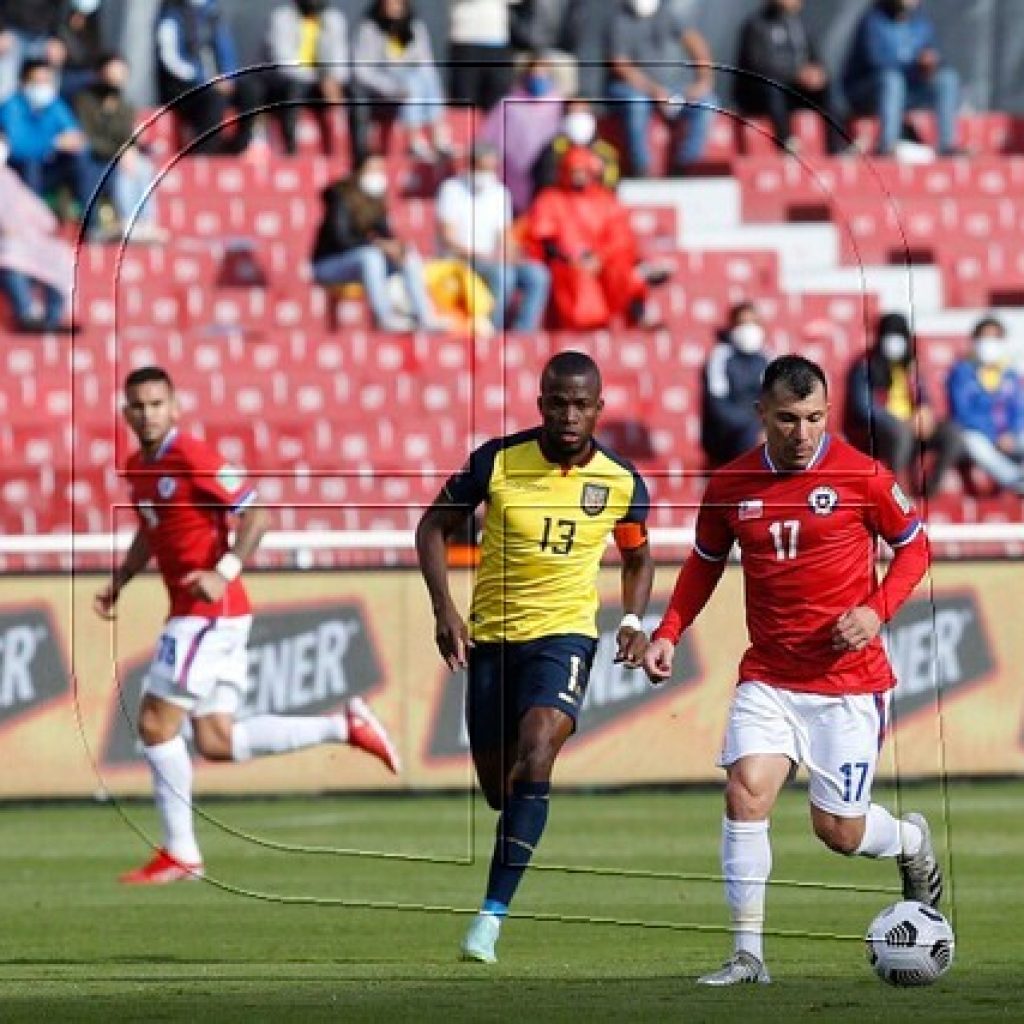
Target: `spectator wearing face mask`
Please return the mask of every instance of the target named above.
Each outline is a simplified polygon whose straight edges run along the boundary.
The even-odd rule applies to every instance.
[[[412,326],[395,312],[388,290],[388,274],[399,273],[402,279],[415,322],[424,329],[437,330],[441,327],[432,310],[424,285],[422,261],[415,249],[396,238],[389,223],[387,204],[388,179],[386,163],[382,157],[370,154],[360,162],[352,175],[329,186],[323,193],[324,214],[316,236],[312,258],[314,279],[319,285],[332,286],[359,283],[364,289],[377,326],[382,331],[406,331]]]
[[[376,0],[359,24],[355,35],[353,75],[356,102],[351,109],[358,153],[367,150],[369,104],[390,105],[406,128],[411,155],[417,159],[432,162],[451,155],[451,142],[445,119],[444,94],[426,25],[417,15],[411,0]]]
[[[58,95],[55,74],[50,65],[30,60],[22,68],[20,89],[0,107],[0,128],[9,144],[9,164],[33,191],[42,196],[63,186],[69,186],[85,218],[91,212],[93,196],[99,185],[100,175],[89,157],[87,140],[70,108]]]
[[[762,439],[762,428],[755,406],[760,397],[762,377],[770,359],[765,352],[765,331],[756,306],[747,300],[733,307],[728,325],[720,334],[718,343],[711,349],[704,366],[702,388],[701,445],[713,467],[725,464],[757,445]]]
[[[59,35],[63,5],[55,0],[0,0],[0,103],[16,91],[22,66],[26,61],[41,61],[58,68],[63,62],[67,53]]]
[[[504,327],[510,306],[516,305],[510,327],[517,331],[535,331],[542,325],[550,288],[550,275],[543,263],[523,258],[519,253],[512,231],[512,205],[509,191],[498,179],[498,157],[496,149],[486,141],[474,144],[469,173],[449,179],[442,184],[437,196],[437,218],[442,251],[449,256],[467,263],[486,283],[494,299],[492,322],[498,331]]]
[[[795,109],[809,108],[817,110],[825,120],[828,150],[833,154],[841,153],[849,147],[843,132],[837,90],[821,60],[815,40],[801,16],[804,0],[767,0],[761,10],[753,14],[744,22],[741,32],[738,68],[742,73],[735,77],[737,106],[743,114],[768,115],[771,120],[776,144],[783,150],[798,152],[800,141],[790,133],[791,114]]]
[[[103,53],[101,33],[101,0],[68,0],[61,16],[58,37],[65,54],[60,73],[60,95],[72,106],[76,95],[94,81],[96,66]]]
[[[617,151],[614,146],[597,136],[597,119],[588,100],[582,97],[573,97],[565,102],[559,130],[535,161],[531,170],[533,194],[556,183],[562,159],[572,146],[589,149],[600,161],[602,166],[600,181],[606,187],[613,190],[617,187],[620,175]]]
[[[75,99],[75,111],[87,138],[89,157],[94,163],[96,174],[102,176],[113,163],[106,182],[118,222],[110,233],[112,237],[124,237],[127,241],[150,242],[166,242],[167,234],[158,227],[153,164],[146,154],[132,141],[137,117],[136,108],[124,95],[130,69],[127,63],[119,54],[108,53],[100,56],[96,64],[94,83],[79,92]]]
[[[601,163],[586,147],[574,147],[567,152],[561,164],[559,183],[539,193],[526,219],[526,235],[532,250],[544,258],[550,271],[553,327],[572,330],[607,327],[614,316],[623,316],[637,326],[654,326],[647,304],[650,286],[665,282],[668,270],[639,262],[637,240],[629,220],[628,212],[615,194],[600,183]]]
[[[904,484],[928,497],[939,492],[944,475],[963,457],[962,440],[957,424],[941,418],[930,400],[917,364],[914,341],[906,316],[890,312],[879,319],[875,343],[865,356],[851,366],[847,381],[847,433],[854,444],[889,467]],[[924,452],[933,456],[930,469],[918,481],[915,463]]]
[[[156,51],[160,100],[162,104],[173,104],[173,110],[195,136],[204,138],[192,151],[211,154],[244,151],[252,140],[255,116],[260,106],[260,86],[256,75],[238,74],[239,64],[233,36],[216,0],[164,0],[156,21]],[[226,140],[218,130],[229,108],[233,108],[240,115],[234,139]]]
[[[920,0],[877,0],[863,15],[855,33],[844,77],[845,90],[850,105],[857,114],[877,115],[880,121],[878,156],[892,155],[901,136],[907,111],[925,108],[934,109],[937,121],[940,153],[950,155],[957,153],[957,117],[960,88],[959,77],[955,69],[945,66],[939,49],[935,22],[920,9]]]
[[[985,317],[974,327],[970,355],[954,364],[946,381],[951,416],[961,429],[965,451],[970,461],[1002,487],[1024,495],[1024,386],[1019,375],[1011,366],[1009,345],[1003,324],[995,318]]]
[[[8,141],[0,135],[0,235],[0,289],[6,297],[13,313],[16,330],[28,332],[61,330],[73,277],[73,255],[70,245],[57,235],[58,225],[54,214],[7,164]]]
[[[511,93],[492,109],[485,119],[478,137],[497,149],[502,180],[511,193],[513,212],[519,216],[528,206],[534,193],[531,171],[540,154],[555,136],[561,123],[563,104],[552,77],[550,63],[545,57],[536,55],[526,65]]]
[[[703,157],[718,101],[714,95],[710,48],[690,15],[678,12],[669,0],[623,0],[611,23],[607,49],[610,68],[608,91],[612,112],[623,121],[629,167],[633,176],[649,176],[651,159],[648,142],[648,125],[655,110],[674,126],[682,127],[682,134],[671,157],[676,169],[683,169]]]

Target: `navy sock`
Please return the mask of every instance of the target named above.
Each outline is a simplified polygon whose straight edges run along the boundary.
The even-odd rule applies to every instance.
[[[548,815],[550,783],[521,781],[513,783],[512,792],[498,821],[483,911],[501,916],[505,914],[546,825]]]

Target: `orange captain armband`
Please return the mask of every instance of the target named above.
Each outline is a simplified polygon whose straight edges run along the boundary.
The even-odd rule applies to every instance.
[[[613,534],[616,545],[620,551],[629,551],[637,549],[648,542],[648,532],[645,524],[640,522],[622,522],[615,525]]]

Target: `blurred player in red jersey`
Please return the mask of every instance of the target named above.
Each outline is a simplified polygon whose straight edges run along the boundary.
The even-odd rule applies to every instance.
[[[916,813],[899,820],[869,798],[884,730],[889,692],[896,682],[878,633],[905,601],[928,568],[928,550],[920,519],[888,469],[826,431],[828,403],[826,378],[819,366],[799,356],[784,356],[767,366],[758,407],[766,441],[712,474],[698,514],[694,550],[681,570],[668,608],[645,656],[645,668],[654,683],[669,678],[676,644],[715,590],[734,542],[741,548],[747,623],[751,644],[742,659],[720,762],[727,772],[722,843],[722,867],[734,936],[734,955],[721,969],[699,979],[705,985],[769,982],[762,949],[765,890],[770,871],[769,817],[782,787],[800,762],[808,768],[810,812],[815,834],[831,849],[842,854],[897,858],[905,897],[936,905],[943,884],[925,819]],[[875,576],[876,546],[880,536],[895,554],[882,582]]]
[[[141,448],[128,459],[127,476],[140,527],[113,579],[94,599],[95,611],[110,620],[123,587],[155,557],[170,598],[170,611],[145,680],[138,727],[153,778],[155,802],[163,824],[163,844],[147,864],[120,877],[128,884],[160,884],[202,877],[204,867],[194,834],[192,815],[192,765],[181,730],[185,717],[190,716],[197,750],[211,761],[237,761],[329,743],[347,743],[379,758],[393,773],[399,770],[398,757],[384,729],[360,699],[349,700],[342,714],[314,717],[259,715],[234,721],[248,684],[246,644],[252,621],[250,601],[240,576],[244,562],[256,550],[268,523],[267,511],[255,504],[256,493],[241,470],[229,465],[206,445],[177,431],[178,414],[171,377],[160,367],[145,367],[132,372],[125,381],[125,417]],[[230,544],[229,516],[238,516],[237,537]]]

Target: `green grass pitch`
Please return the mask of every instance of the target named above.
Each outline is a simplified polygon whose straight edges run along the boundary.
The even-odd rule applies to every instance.
[[[204,803],[200,834],[213,882],[144,890],[119,887],[115,875],[142,860],[147,851],[134,827],[151,834],[155,816],[146,804],[82,806],[11,807],[0,811],[0,1020],[99,1021],[493,1021],[678,1021],[963,1022],[1024,1020],[1024,814],[1024,782],[905,788],[901,805],[928,813],[952,876],[945,908],[957,928],[957,960],[950,974],[927,990],[893,990],[869,972],[860,937],[877,910],[898,897],[893,863],[843,859],[825,851],[810,836],[804,793],[787,791],[773,820],[774,880],[769,897],[768,958],[776,984],[723,991],[699,989],[693,978],[721,961],[728,947],[717,861],[721,797],[713,791],[581,795],[556,794],[537,870],[529,872],[500,944],[497,968],[457,963],[458,940],[482,890],[494,818],[466,797],[377,798],[337,797]]]

